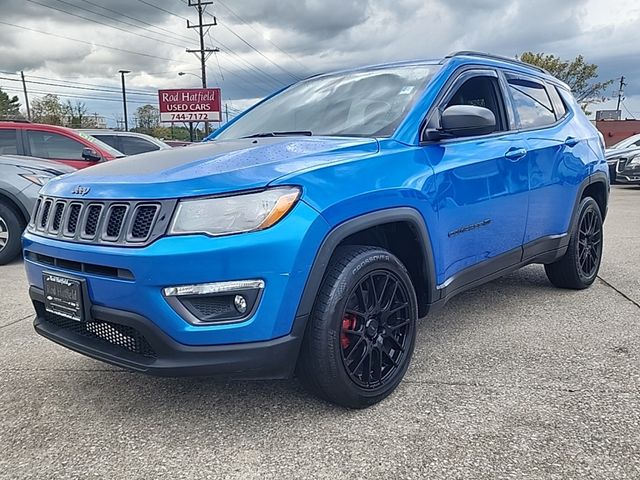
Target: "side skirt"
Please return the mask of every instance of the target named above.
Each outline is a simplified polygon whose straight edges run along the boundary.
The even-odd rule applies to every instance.
[[[553,263],[562,257],[566,252],[570,238],[568,234],[563,234],[540,238],[523,246],[510,251],[467,268],[451,277],[444,283],[438,287],[440,294],[439,299],[430,305],[429,313],[439,310],[453,297],[465,291],[496,279],[513,272],[527,265],[536,263],[545,264]]]

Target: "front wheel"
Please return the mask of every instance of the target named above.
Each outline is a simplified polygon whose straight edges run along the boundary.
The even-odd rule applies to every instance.
[[[375,247],[347,246],[338,249],[329,265],[309,321],[298,365],[298,375],[303,384],[313,393],[331,402],[350,408],[365,408],[382,400],[398,386],[408,368],[415,344],[417,313],[416,295],[410,278],[404,265],[388,251]]]
[[[12,261],[19,255],[21,248],[21,236],[24,226],[24,224],[14,210],[8,205],[0,201],[0,265],[4,265]]]
[[[589,287],[595,280],[599,271],[603,248],[603,221],[599,206],[593,198],[587,197],[580,202],[578,214],[578,220],[571,235],[571,239],[566,253],[561,259],[554,263],[545,265],[546,274],[553,285],[560,288],[575,289],[583,289]]]

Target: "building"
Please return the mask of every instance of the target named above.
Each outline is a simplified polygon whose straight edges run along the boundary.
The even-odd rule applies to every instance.
[[[625,120],[604,120],[596,121],[596,128],[601,132],[604,137],[606,146],[609,147],[633,135],[640,133],[640,120],[630,119]]]

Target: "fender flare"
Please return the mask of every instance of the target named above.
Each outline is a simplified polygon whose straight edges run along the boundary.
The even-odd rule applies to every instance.
[[[416,234],[418,240],[422,247],[425,261],[423,267],[427,275],[427,282],[429,286],[427,294],[427,301],[429,305],[438,300],[439,292],[435,289],[436,279],[434,257],[429,233],[423,217],[416,209],[409,207],[396,207],[368,213],[348,220],[334,227],[324,239],[319,249],[307,279],[303,293],[297,309],[296,318],[306,317],[310,314],[330,260],[337,246],[346,238],[354,234],[372,227],[390,223],[405,222],[409,224]]]
[[[0,189],[0,202],[5,198],[10,202],[10,206],[14,207],[14,208],[23,218],[28,225],[30,218],[30,212],[28,212],[22,203],[18,199],[15,195],[11,193],[4,189]]]
[[[605,208],[602,214],[604,221],[608,207],[608,202],[610,190],[608,175],[602,171],[597,171],[583,180],[578,189],[569,226],[569,237],[575,229],[575,225],[578,219],[578,213],[582,197],[586,189],[591,185],[599,183],[603,184],[605,192]]]

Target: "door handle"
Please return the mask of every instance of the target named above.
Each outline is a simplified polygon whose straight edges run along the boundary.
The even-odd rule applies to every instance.
[[[569,136],[569,137],[566,138],[565,142],[564,142],[566,146],[571,147],[572,147],[576,146],[579,142],[580,140],[574,137]]]
[[[526,149],[522,148],[512,148],[507,151],[504,156],[509,160],[514,162],[519,160],[524,157],[527,153]]]

